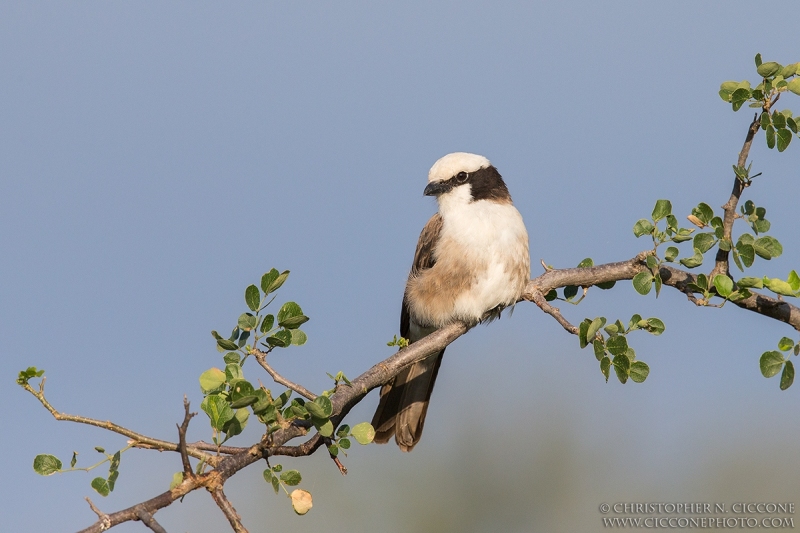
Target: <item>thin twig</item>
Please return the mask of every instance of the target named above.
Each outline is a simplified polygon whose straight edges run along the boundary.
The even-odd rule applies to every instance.
[[[210,491],[212,497],[228,520],[231,526],[236,533],[248,533],[248,530],[242,525],[241,518],[224,493],[221,486]]]
[[[328,448],[329,453],[330,457],[336,465],[342,475],[347,475],[347,469],[341,462],[337,455],[330,452],[330,447],[333,443],[329,437],[325,437],[324,442]]]
[[[181,457],[184,473],[187,476],[193,477],[194,475],[187,451],[186,434],[190,420],[197,414],[195,413],[190,413],[190,404],[185,394],[184,396],[184,418],[182,424],[177,426],[178,428],[179,442],[179,449]]]
[[[528,296],[540,309],[551,316],[567,331],[572,334],[579,335],[579,328],[572,324],[563,317],[559,309],[549,304],[542,293],[538,290],[533,290]]]
[[[136,511],[136,515],[143,524],[156,533],[167,533],[165,529],[156,521],[152,514],[148,512],[143,508],[139,507]]]
[[[273,379],[277,383],[282,385],[288,388],[306,398],[313,401],[316,397],[316,395],[300,385],[292,382],[278,374],[266,361],[267,353],[254,347],[251,353],[255,356],[256,360]]]
[[[101,524],[102,524],[103,530],[108,529],[112,526],[109,515],[106,514],[99,510],[93,503],[89,497],[85,497],[85,499],[88,503],[91,509],[98,517]]]

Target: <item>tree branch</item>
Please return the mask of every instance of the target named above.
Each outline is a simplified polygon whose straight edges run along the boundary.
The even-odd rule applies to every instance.
[[[243,526],[240,516],[225,495],[220,485],[218,488],[210,491],[212,497],[222,511],[225,515],[234,531],[237,533],[248,533],[248,530]]]
[[[266,361],[266,357],[268,354],[257,348],[253,348],[251,353],[253,353],[257,361],[262,367],[272,378],[275,382],[284,386],[306,398],[313,401],[317,396],[305,388],[284,378],[273,369]]]
[[[179,442],[179,448],[185,477],[186,476],[194,477],[194,475],[187,451],[186,434],[190,420],[197,414],[195,413],[190,413],[189,407],[190,405],[186,395],[184,395],[184,418],[182,424],[178,426]]]

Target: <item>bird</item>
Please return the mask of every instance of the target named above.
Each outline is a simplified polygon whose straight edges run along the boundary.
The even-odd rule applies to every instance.
[[[497,169],[483,156],[458,151],[444,156],[431,167],[423,195],[436,197],[439,211],[431,217],[421,232],[406,285],[401,309],[400,334],[412,344],[453,321],[462,321],[470,327],[499,318],[504,308],[512,307],[522,296],[530,277],[529,239],[521,214],[514,206],[508,189]],[[431,395],[444,354],[442,350],[414,363],[403,370],[381,388],[379,404],[372,420],[376,443],[387,443],[393,435],[401,451],[411,451],[420,440]]]

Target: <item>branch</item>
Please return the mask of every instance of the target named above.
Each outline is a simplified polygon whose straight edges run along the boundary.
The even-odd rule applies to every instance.
[[[241,518],[224,493],[221,486],[215,490],[211,490],[211,496],[225,515],[234,531],[237,533],[248,533],[248,530],[242,525]]]
[[[268,354],[257,348],[253,348],[251,353],[253,353],[257,361],[272,378],[275,382],[284,386],[306,398],[313,401],[317,396],[303,387],[284,378],[273,369],[266,361],[266,357]]]
[[[734,183],[731,195],[726,204],[722,206],[724,212],[723,223],[723,238],[732,243],[732,229],[736,216],[736,209],[743,190],[750,184],[736,176],[734,176]],[[759,113],[758,112],[748,129],[745,141],[738,157],[737,166],[744,167],[746,163],[753,140],[760,127]],[[715,259],[715,266],[709,275],[709,279],[713,279],[718,274],[729,276],[729,251],[723,250],[719,247]]]
[[[138,518],[143,524],[156,533],[167,533],[165,529],[156,521],[152,514],[149,513],[140,507],[136,513]]]
[[[187,451],[186,434],[190,420],[197,414],[195,413],[190,413],[189,408],[190,404],[185,394],[184,397],[184,418],[182,424],[178,426],[179,442],[179,449],[181,457],[184,474],[191,477],[194,476]]]

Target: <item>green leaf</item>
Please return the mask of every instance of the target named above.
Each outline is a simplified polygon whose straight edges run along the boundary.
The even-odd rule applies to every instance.
[[[775,62],[766,62],[757,67],[757,71],[760,76],[765,77],[770,77],[775,75],[780,72],[783,68],[779,63]]]
[[[652,217],[653,221],[657,222],[662,219],[671,214],[672,208],[670,200],[659,199],[656,203],[652,213]]]
[[[311,420],[314,425],[317,429],[320,435],[324,437],[329,437],[333,435],[333,425],[331,421],[327,419],[323,419],[317,418],[312,416]],[[307,406],[310,404],[306,404]]]
[[[633,232],[637,238],[644,235],[648,235],[652,233],[654,229],[654,227],[651,222],[645,219],[641,219],[636,222],[633,228]]]
[[[753,246],[749,244],[745,244],[737,243],[736,249],[741,260],[744,266],[748,268],[753,264],[755,256],[755,251]]]
[[[628,344],[626,338],[623,336],[619,335],[612,337],[608,338],[606,342],[606,349],[613,355],[621,355],[626,353],[628,349]]]
[[[584,258],[577,266],[577,268],[583,268],[592,267],[593,265],[593,260],[590,258]]]
[[[247,424],[249,417],[249,411],[244,408],[239,408],[234,412],[234,416],[224,425],[222,429],[226,434],[227,438],[229,438],[242,433]]]
[[[592,344],[596,359],[599,361],[605,356],[605,349],[604,345],[601,341],[595,340]]]
[[[762,57],[760,53],[757,53],[755,57],[755,63],[756,67],[759,67],[762,63]]]
[[[570,285],[572,286],[568,286],[564,287],[563,291],[564,295],[564,299],[568,301],[572,299],[577,295],[578,291],[578,287],[576,286]]]
[[[217,339],[217,345],[221,348],[225,350],[236,350],[238,349],[238,345],[234,342],[230,340],[226,339]]]
[[[302,311],[300,307],[297,303],[293,302],[285,302],[277,314],[277,319],[279,326],[287,319],[303,315]]]
[[[279,325],[287,329],[296,329],[309,320],[309,317],[303,315],[288,318],[280,322]]]
[[[707,252],[715,243],[716,239],[714,234],[710,233],[699,233],[695,235],[693,242],[693,247],[701,253]]]
[[[266,333],[270,331],[274,326],[275,318],[272,314],[268,314],[264,316],[259,329],[261,333]]]
[[[107,481],[107,480],[101,477],[95,477],[91,483],[91,487],[99,494],[104,497],[108,496],[111,490]]]
[[[74,468],[77,462],[77,452],[74,452],[73,450],[73,455],[70,462],[70,468]]]
[[[557,299],[558,295],[557,296],[557,291],[553,289],[548,292],[545,296],[545,300],[549,302],[554,300]]]
[[[713,283],[716,288],[717,292],[721,297],[726,298],[733,292],[733,282],[728,276],[722,275],[716,275],[714,278]]]
[[[734,111],[738,111],[741,107],[751,96],[751,90],[744,88],[738,88],[732,93],[731,97],[731,101],[732,107]]]
[[[285,330],[277,332],[274,336],[270,336],[265,339],[265,342],[271,347],[288,347],[291,343],[291,333],[289,333],[290,336],[287,342],[283,334]]]
[[[777,131],[777,147],[779,152],[783,152],[787,148],[790,143],[792,139],[792,132],[787,129],[781,129]]]
[[[33,468],[36,473],[43,476],[49,476],[61,470],[63,465],[61,461],[55,456],[48,454],[41,454],[34,457]]]
[[[787,89],[792,92],[798,95],[800,95],[800,78],[794,78],[788,82]]]
[[[241,355],[237,352],[228,352],[223,356],[223,360],[228,364],[241,364]]]
[[[795,270],[791,270],[788,276],[787,281],[794,291],[800,290],[800,277]]]
[[[636,361],[631,364],[629,373],[630,377],[634,382],[639,383],[644,382],[649,374],[649,366],[645,363],[641,361]]]
[[[777,278],[768,278],[764,277],[762,281],[763,281],[765,287],[771,291],[781,295],[788,296],[796,296],[795,292],[789,283]]]
[[[586,335],[587,342],[593,340],[600,328],[606,324],[606,317],[597,317],[592,321],[587,330]]]
[[[298,329],[291,329],[291,344],[300,346],[306,343],[307,337],[306,333]]]
[[[258,319],[256,316],[250,313],[243,313],[238,319],[237,323],[240,329],[245,330],[249,330],[254,329],[257,323]]]
[[[305,407],[312,416],[322,419],[328,419],[332,414],[332,404],[329,398],[323,396],[319,396],[311,402],[306,402]]]
[[[695,248],[693,257],[680,259],[679,262],[688,268],[694,268],[701,265],[703,260],[703,256],[701,252]]]
[[[780,380],[780,389],[785,390],[789,388],[792,384],[794,379],[795,372],[792,360],[787,360],[783,369]]]
[[[40,377],[44,374],[45,370],[39,370],[35,367],[28,367],[27,369],[19,372],[18,377],[16,381],[19,385],[27,384],[29,380],[35,377]]]
[[[643,329],[656,336],[661,335],[665,330],[665,324],[659,319],[654,317],[647,319],[647,325]]]
[[[375,431],[373,427],[369,422],[363,422],[358,424],[352,428],[352,436],[356,439],[359,444],[364,445],[371,443],[374,439],[375,435]]]
[[[289,270],[280,273],[274,268],[262,276],[261,283],[261,287],[265,295],[275,291],[281,287],[289,276]]]
[[[774,111],[772,117],[772,123],[777,131],[778,130],[786,128],[786,118],[783,114],[778,111]]]
[[[283,472],[280,476],[280,480],[284,483],[289,486],[296,486],[301,482],[302,478],[300,472],[296,470],[288,470],[290,471]]]
[[[253,311],[257,311],[259,307],[261,299],[259,289],[254,285],[250,285],[246,288],[245,295],[245,300],[248,307]]]
[[[606,382],[608,382],[610,371],[611,362],[610,358],[606,356],[601,359],[600,364],[600,369],[605,378]]]
[[[730,102],[732,93],[738,88],[738,82],[732,81],[726,81],[721,84],[719,92],[720,97],[726,102]]]
[[[756,254],[765,259],[770,260],[768,259],[779,257],[783,251],[782,246],[774,237],[768,236],[757,238],[753,243],[753,247]]]
[[[737,285],[741,288],[757,288],[759,289],[763,287],[763,282],[762,278],[752,277],[744,277],[738,280]]]
[[[227,422],[234,418],[234,413],[228,402],[218,395],[210,395],[205,398],[201,404],[201,408],[209,417],[211,425],[214,429],[221,431]]]
[[[172,490],[180,485],[183,481],[183,477],[184,473],[181,471],[174,473],[169,486],[169,490]]]
[[[337,438],[341,438],[345,437],[350,433],[350,429],[349,425],[345,424],[343,424],[337,429],[336,434]]]
[[[350,440],[346,438],[343,438],[339,440],[338,444],[341,449],[345,449],[346,450],[350,448],[351,444]]]
[[[217,389],[223,385],[226,381],[226,376],[224,372],[217,368],[212,368],[200,374],[199,380],[201,389],[203,393],[207,393]]]
[[[765,131],[766,140],[768,148],[773,149],[775,146],[776,137],[775,139],[775,130],[773,126],[769,125]]]
[[[787,351],[791,350],[794,346],[794,341],[790,338],[786,337],[782,337],[778,342],[778,346],[779,350],[783,351]]]
[[[785,360],[783,355],[777,351],[770,351],[763,353],[760,359],[760,369],[763,376],[767,378],[772,377],[778,373],[783,365]]]
[[[631,364],[630,360],[624,353],[619,355],[615,356],[612,362],[613,363],[615,372],[619,381],[623,384],[627,382],[629,376],[629,372]]]
[[[653,279],[653,275],[648,271],[644,271],[646,272],[641,272],[635,275],[632,281],[634,289],[640,294],[646,295],[650,292],[652,285]]]
[[[666,250],[664,258],[666,262],[673,262],[678,255],[679,254],[679,250],[677,247],[671,246],[666,249]]]
[[[595,286],[603,290],[608,290],[614,287],[616,282],[617,281],[611,281],[607,282],[597,283]]]

